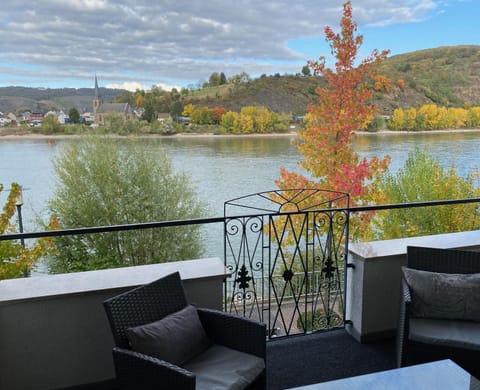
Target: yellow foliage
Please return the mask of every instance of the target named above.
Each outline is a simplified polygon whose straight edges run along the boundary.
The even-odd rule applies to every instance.
[[[393,130],[401,130],[405,128],[405,114],[403,110],[404,109],[398,108],[394,110],[394,111],[389,122],[389,128]]]
[[[423,117],[425,121],[425,128],[429,130],[436,129],[438,129],[439,121],[439,117],[438,106],[434,104],[427,104],[429,105],[425,105],[421,106],[417,113],[422,116],[424,116]]]
[[[140,94],[137,94],[135,98],[135,107],[141,107],[143,103],[144,99],[144,96]]]
[[[187,117],[191,117],[192,113],[194,112],[196,108],[195,105],[194,105],[190,103],[190,104],[185,105],[183,110],[182,115]]]
[[[0,242],[0,280],[5,279],[21,277],[26,271],[28,273],[33,266],[41,257],[54,250],[52,241],[47,238],[43,238],[36,241],[32,247],[21,245],[20,243],[12,241],[4,241]],[[16,183],[12,183],[10,191],[6,202],[0,215],[0,234],[10,233],[16,230],[15,226],[10,222],[16,211],[16,200],[22,188]],[[52,219],[51,224],[46,228],[52,230],[58,228],[58,221]],[[4,188],[0,183],[0,191]]]
[[[407,130],[415,130],[416,126],[416,119],[417,113],[415,108],[409,108],[411,109],[406,109],[404,112],[404,129]]]
[[[457,129],[466,127],[467,122],[468,112],[466,109],[462,108],[449,108],[448,110],[450,115],[452,128],[453,128]]]
[[[480,107],[470,107],[467,113],[467,126],[471,128],[480,127]]]

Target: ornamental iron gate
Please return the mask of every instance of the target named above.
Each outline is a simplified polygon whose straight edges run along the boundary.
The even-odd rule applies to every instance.
[[[345,317],[344,296],[346,258],[348,241],[348,216],[349,198],[348,194],[325,190],[311,189],[293,189],[289,190],[278,190],[253,194],[228,201],[224,203],[225,223],[224,227],[225,245],[225,265],[231,274],[225,284],[224,296],[225,310],[250,318],[254,318],[266,323],[269,330],[269,338],[309,332],[343,326]]]

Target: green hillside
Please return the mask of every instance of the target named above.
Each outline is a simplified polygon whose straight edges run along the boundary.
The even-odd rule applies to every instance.
[[[388,58],[380,68],[380,73],[388,77],[392,83],[392,90],[387,93],[376,93],[375,102],[382,114],[389,114],[397,107],[407,108],[432,103],[447,106],[480,105],[480,46],[456,46],[454,47],[443,47],[413,52]],[[292,76],[269,76],[257,79],[232,87],[229,94],[218,97],[213,95],[201,98],[189,98],[193,104],[206,104],[210,106],[223,105],[226,109],[238,111],[244,105],[262,105],[276,112],[295,113],[304,112],[309,102],[315,102],[316,97],[315,90],[317,86],[322,85],[323,80],[318,77]],[[402,91],[397,85],[398,80],[403,80],[405,86]]]
[[[94,88],[79,88],[81,89],[69,88],[54,89],[48,88],[32,88],[16,86],[10,86],[8,87],[0,87],[0,111],[5,113],[20,110],[40,111],[55,110],[68,110],[73,107],[77,108],[80,112],[92,110],[92,103],[94,96]],[[111,101],[114,97],[123,92],[124,90],[100,88],[99,91],[105,101]]]
[[[286,76],[266,76],[243,83],[229,86],[229,92],[220,96],[211,94],[200,98],[196,97],[187,97],[187,101],[199,105],[205,104],[211,107],[222,106],[231,111],[239,111],[242,107],[251,105],[258,106],[264,106],[274,112],[300,114],[304,113],[308,104],[315,101],[316,95],[315,91],[317,87],[324,84],[323,79],[316,77],[309,77],[284,75]]]
[[[379,105],[384,110],[389,111],[397,107],[416,107],[421,104],[430,103],[446,106],[480,105],[480,46],[456,46],[452,47],[442,47],[414,52],[391,57],[381,66],[381,72],[395,82],[400,79],[405,81],[405,92],[401,92],[397,87],[392,93],[381,96],[381,101]]]
[[[480,105],[480,46],[455,46],[423,50],[390,57],[381,65],[380,72],[392,81],[392,89],[388,92],[376,92],[375,102],[382,114],[389,114],[396,108],[418,107],[423,104],[433,103],[446,106]],[[316,101],[315,89],[325,82],[321,77],[293,75],[264,76],[242,83],[225,85],[193,91],[187,96],[182,97],[182,102],[212,107],[223,106],[228,110],[239,111],[241,107],[250,105],[263,106],[275,112],[303,114],[309,103]],[[0,91],[0,111],[7,112],[22,109],[38,110],[78,108],[80,111],[91,110],[94,88],[74,89],[70,88],[58,89],[44,89],[17,87],[2,87]],[[102,97],[107,102],[126,91],[101,88]],[[404,88],[399,87],[398,80],[403,80]]]

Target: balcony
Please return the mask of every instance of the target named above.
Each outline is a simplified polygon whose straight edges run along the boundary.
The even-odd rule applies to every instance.
[[[113,341],[101,303],[107,298],[175,271],[179,269],[190,302],[203,306],[220,309],[225,307],[224,282],[231,272],[219,257],[133,267],[0,281],[0,388],[4,390],[17,389],[115,389],[113,364],[111,358]],[[393,338],[397,322],[400,267],[405,264],[406,245],[418,245],[479,250],[480,231],[463,232],[348,245],[348,263],[352,265],[346,269],[344,326],[314,333],[308,331],[286,337],[276,337],[272,333],[267,343],[267,383],[269,389],[285,388],[389,369],[395,366]],[[162,222],[143,226],[106,227],[58,232],[47,234],[93,234],[103,231],[116,231],[134,228],[162,228]],[[0,239],[36,238],[46,233],[24,233],[1,238]],[[221,217],[213,220],[201,220],[194,223],[214,223],[225,222]],[[179,221],[174,224],[187,224],[193,221]]]

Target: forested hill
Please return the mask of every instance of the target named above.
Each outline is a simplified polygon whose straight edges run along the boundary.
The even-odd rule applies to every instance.
[[[388,78],[392,82],[389,90],[382,89],[375,93],[375,104],[383,114],[390,114],[396,107],[409,108],[431,103],[446,106],[480,105],[480,46],[456,46],[423,50],[390,57],[380,66],[380,73]],[[250,104],[265,106],[277,112],[298,113],[304,110],[308,103],[314,101],[316,97],[315,90],[318,85],[322,85],[322,79],[318,77],[292,76],[268,76],[240,84],[229,93],[216,98],[211,94],[206,98],[209,106],[222,105],[229,109],[237,110],[242,106]]]
[[[388,78],[391,84],[379,89],[375,95],[375,103],[383,114],[389,114],[397,107],[408,108],[430,103],[447,106],[480,105],[480,46],[452,46],[418,51],[390,57],[381,66],[380,73]],[[241,107],[251,105],[264,106],[275,112],[293,113],[302,114],[308,104],[316,99],[315,89],[324,82],[320,77],[297,75],[278,75],[266,76],[235,84],[227,84],[212,88],[205,88],[182,97],[184,103],[190,103],[212,107],[222,106],[229,110],[238,111]],[[67,110],[72,107],[82,110],[91,110],[94,93],[93,88],[74,89],[70,88],[58,89],[41,89],[18,87],[2,87],[0,91],[0,111],[5,112],[24,109],[37,110],[46,110],[54,108]],[[111,101],[116,95],[125,94],[125,91],[100,88],[104,101]]]
[[[0,87],[0,112],[7,113],[13,111],[25,110],[38,111],[46,111],[52,109],[62,109],[67,110],[74,107],[81,111],[90,111],[92,108],[92,104],[94,97],[94,88],[79,88],[81,89],[69,88],[54,89],[46,88],[32,88],[16,86],[10,86],[8,87]],[[105,101],[111,101],[118,95],[124,91],[120,89],[113,89],[99,88],[99,93]]]
[[[405,92],[401,91],[397,88],[393,88],[391,93],[382,95],[379,106],[386,110],[390,110],[399,106],[403,108],[414,107],[426,103],[434,103],[440,105],[461,107],[467,105],[480,105],[480,46],[453,46],[417,51],[401,55],[393,56],[385,61],[381,68],[381,72],[393,81],[404,80],[405,84]]]

